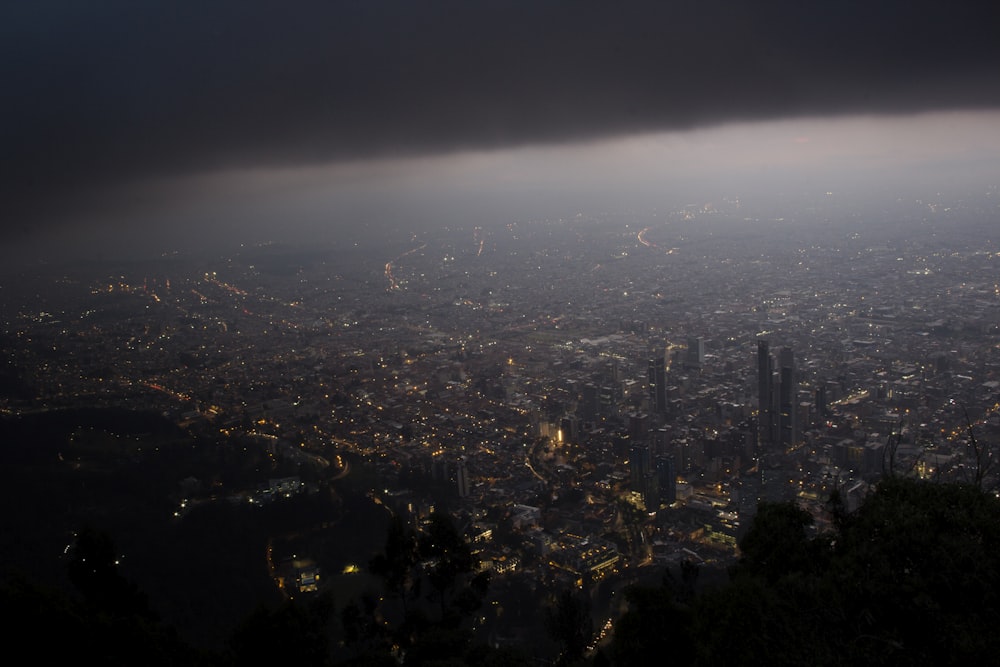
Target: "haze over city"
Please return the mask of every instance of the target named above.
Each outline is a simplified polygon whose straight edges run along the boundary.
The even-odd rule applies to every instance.
[[[998,11],[991,3],[833,2],[815,6],[783,1],[756,7],[728,0],[707,3],[499,2],[379,2],[309,3],[294,11],[266,2],[215,3],[198,8],[159,3],[21,3],[3,8],[5,94],[2,161],[5,246],[21,258],[46,256],[48,248],[117,256],[236,241],[333,240],[360,226],[422,229],[437,222],[500,221],[582,209],[643,210],[712,199],[860,188],[888,193],[900,187],[979,188],[995,177],[1000,154],[1000,51],[993,31]]]

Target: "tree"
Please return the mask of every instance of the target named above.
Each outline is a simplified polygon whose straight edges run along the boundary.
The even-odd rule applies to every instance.
[[[322,594],[304,604],[294,601],[288,601],[273,610],[261,606],[247,618],[237,629],[230,640],[230,650],[235,663],[239,665],[260,664],[293,664],[323,666],[331,663],[331,644],[334,607],[332,595]]]
[[[984,480],[987,475],[991,473],[995,463],[992,448],[981,444],[975,436],[973,429],[973,424],[967,410],[963,404],[961,407],[966,424],[969,441],[969,445],[972,451],[974,467],[974,484],[978,489],[982,489]],[[953,399],[952,404],[958,404]]]
[[[393,515],[388,530],[383,553],[377,554],[369,563],[369,571],[383,579],[387,592],[401,600],[405,616],[407,609],[407,600],[414,580],[413,569],[419,558],[417,538],[414,532],[406,527],[399,515]]]
[[[839,534],[831,576],[835,587],[842,591],[846,616],[859,619],[846,628],[853,643],[872,645],[888,653],[894,662],[915,664],[955,664],[961,661],[973,663],[992,660],[991,653],[1000,649],[994,630],[1000,623],[1000,500],[971,484],[938,484],[909,479],[884,479]]]
[[[479,561],[448,515],[437,511],[432,515],[426,528],[419,534],[407,527],[401,518],[395,516],[389,524],[383,551],[371,559],[368,569],[382,579],[387,593],[401,601],[402,614],[393,614],[390,607],[377,605],[373,599],[362,599],[363,607],[356,603],[349,604],[342,617],[347,640],[370,656],[388,654],[391,647],[409,663],[443,660],[460,654],[470,646],[472,632],[461,623],[480,608],[489,588],[489,573],[478,571]],[[434,620],[422,604],[420,593],[428,588],[431,592],[425,597],[439,608],[439,614]]]
[[[610,654],[615,665],[636,665],[653,664],[662,661],[663,656],[670,655],[673,662],[682,665],[691,664],[694,654],[694,644],[691,634],[692,610],[688,603],[694,600],[685,592],[686,584],[678,587],[675,579],[668,571],[664,576],[660,587],[632,586],[626,589],[625,594],[630,610],[617,622],[612,640]]]
[[[616,626],[611,655],[617,665],[641,664],[660,654],[685,655],[682,664],[706,665],[747,663],[778,665],[947,665],[992,663],[1000,650],[1000,639],[994,631],[1000,624],[1000,499],[971,484],[938,484],[900,477],[885,477],[856,512],[841,514],[830,533],[809,537],[810,516],[791,503],[762,504],[751,530],[741,544],[743,559],[732,569],[729,583],[703,591],[686,603],[665,580],[663,587],[639,587],[627,592],[630,608]]]
[[[32,661],[44,664],[87,664],[160,666],[214,664],[211,654],[195,650],[182,642],[171,628],[150,620],[147,616],[96,609],[89,602],[81,601],[61,590],[44,588],[21,577],[0,579],[0,617],[4,618],[4,630],[11,643],[30,648]]]
[[[558,663],[565,665],[572,665],[582,660],[587,646],[593,636],[593,623],[590,612],[589,598],[572,590],[562,590],[545,610],[545,627],[550,636],[563,647]]]
[[[363,595],[360,600],[352,600],[345,605],[341,612],[341,622],[344,634],[344,641],[346,645],[354,650],[359,658],[366,656],[380,656],[389,654],[389,643],[385,635],[385,628],[376,617],[377,601],[370,595]]]
[[[467,543],[458,532],[450,518],[444,513],[436,512],[431,515],[429,524],[426,531],[419,539],[419,555],[430,562],[426,576],[440,604],[441,620],[445,620],[448,602],[452,593],[457,587],[462,578],[472,575],[479,565],[479,561]],[[481,579],[476,589],[484,591]]]
[[[138,615],[151,619],[156,618],[148,606],[147,600],[135,585],[125,579],[118,571],[119,558],[112,537],[87,525],[76,536],[67,570],[71,582],[82,594],[86,602],[100,612],[124,615]]]
[[[740,543],[742,572],[763,576],[772,582],[791,572],[805,572],[815,569],[822,558],[822,550],[818,544],[809,540],[806,531],[813,523],[812,515],[791,503],[773,503],[761,502],[751,527]]]

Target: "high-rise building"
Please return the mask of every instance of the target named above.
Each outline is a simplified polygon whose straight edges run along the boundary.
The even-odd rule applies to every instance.
[[[596,421],[599,413],[599,388],[593,383],[587,383],[581,388],[580,399],[578,407],[577,414],[583,421],[588,422]]]
[[[666,415],[667,407],[666,378],[666,368],[665,357],[659,356],[649,360],[648,367],[648,394],[650,411],[661,417]]]
[[[649,418],[647,414],[638,412],[628,413],[626,421],[629,437],[635,441],[646,436],[649,431]]]
[[[650,431],[650,436],[651,450],[654,455],[661,455],[669,453],[670,449],[670,430],[664,427]]]
[[[654,471],[649,471],[645,477],[643,487],[641,492],[644,506],[648,512],[655,512],[659,509],[661,502],[661,491],[659,485],[659,475]]]
[[[704,362],[705,352],[704,340],[699,337],[692,337],[687,339],[687,350],[684,364],[686,368],[700,370]]]
[[[758,340],[757,362],[758,382],[758,425],[759,443],[764,446],[772,443],[773,427],[772,409],[773,399],[773,363],[769,351],[768,340]]]
[[[661,455],[656,457],[656,471],[658,478],[659,494],[660,502],[669,505],[676,501],[676,482],[677,472],[674,457],[669,455]]]
[[[577,443],[580,436],[580,420],[574,415],[567,415],[560,420],[559,431],[558,431],[560,442],[568,442]]]
[[[629,464],[630,468],[630,478],[632,489],[640,492],[644,491],[647,474],[651,471],[650,460],[650,450],[647,444],[636,444],[631,447]]]
[[[459,497],[464,498],[468,496],[471,489],[471,485],[466,463],[464,457],[458,459],[456,473],[457,489]]]
[[[618,417],[617,405],[619,397],[615,386],[609,385],[601,385],[598,389],[598,415],[603,418]]]
[[[450,467],[447,460],[443,457],[434,457],[431,462],[430,469],[432,479],[437,482],[447,482],[450,477]]]
[[[759,456],[758,441],[759,434],[757,426],[757,421],[754,417],[750,417],[737,425],[735,436],[736,440],[736,450],[740,457],[742,462],[741,468],[747,468],[755,465]]]
[[[790,347],[783,347],[779,355],[780,375],[780,382],[778,403],[779,411],[779,420],[778,443],[782,448],[786,450],[798,443],[797,412],[797,390],[798,386],[793,351]]]
[[[815,390],[815,407],[818,419],[822,419],[826,417],[828,413],[827,392],[825,385],[820,385]]]

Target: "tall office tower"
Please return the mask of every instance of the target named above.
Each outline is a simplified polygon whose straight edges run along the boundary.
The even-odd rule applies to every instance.
[[[430,464],[432,480],[440,482],[445,482],[450,478],[450,473],[448,461],[443,457],[435,457]]]
[[[779,359],[780,381],[778,405],[779,413],[779,423],[778,442],[785,450],[798,443],[797,421],[796,417],[797,403],[797,381],[793,351],[789,346],[781,349]]]
[[[647,414],[643,413],[634,412],[627,415],[626,421],[629,437],[634,441],[646,436],[649,430],[649,418]]]
[[[574,415],[567,415],[560,420],[559,433],[562,442],[568,442],[577,443],[580,435],[580,419]]]
[[[651,471],[646,474],[642,491],[643,503],[648,513],[658,511],[662,500],[658,474],[654,471]]]
[[[818,419],[824,419],[827,415],[827,393],[825,385],[820,385],[815,390],[815,407]]]
[[[671,432],[666,428],[661,427],[650,432],[651,450],[654,455],[662,455],[667,454],[671,450],[670,445],[670,436]]]
[[[651,471],[650,462],[650,451],[648,445],[642,444],[636,444],[631,447],[630,454],[630,478],[632,489],[641,492],[644,490],[647,474]]]
[[[704,341],[701,337],[692,337],[687,339],[687,350],[685,358],[685,367],[693,369],[701,369],[704,361],[705,352]]]
[[[457,464],[456,475],[457,489],[459,497],[464,498],[468,496],[471,489],[471,484],[464,457],[460,457]]]
[[[773,371],[773,363],[769,351],[769,343],[765,340],[758,340],[757,364],[758,368],[758,429],[760,445],[765,446],[772,442],[773,417],[772,413],[773,391],[772,375]]]
[[[590,383],[586,383],[581,389],[577,413],[581,420],[588,422],[596,421],[599,413],[599,391],[597,385]]]
[[[610,385],[603,385],[598,388],[598,416],[603,418],[618,417],[617,403],[619,398],[615,387]]]
[[[759,457],[758,442],[759,435],[757,425],[757,421],[755,417],[750,417],[738,423],[735,436],[736,450],[742,460],[741,468],[745,469],[756,464]]]
[[[661,355],[650,360],[648,366],[648,396],[651,411],[661,417],[666,415],[667,406],[666,381],[666,371],[665,358]]]
[[[615,383],[620,383],[622,380],[622,374],[618,359],[617,357],[612,357],[606,367],[608,378]]]
[[[676,501],[676,482],[677,472],[674,457],[669,455],[660,455],[656,457],[656,472],[658,477],[658,481],[660,502],[669,505]]]

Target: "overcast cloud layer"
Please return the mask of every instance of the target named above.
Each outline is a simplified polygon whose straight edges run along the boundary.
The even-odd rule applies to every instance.
[[[5,102],[0,109],[0,191],[7,226],[21,226],[82,191],[131,180],[231,168],[294,166],[349,159],[433,153],[591,139],[631,133],[682,129],[735,121],[855,113],[895,113],[1000,107],[1000,2],[901,0],[840,0],[833,2],[712,0],[617,2],[590,0],[351,0],[290,3],[253,1],[189,3],[122,0],[6,2],[0,10],[0,64]]]

